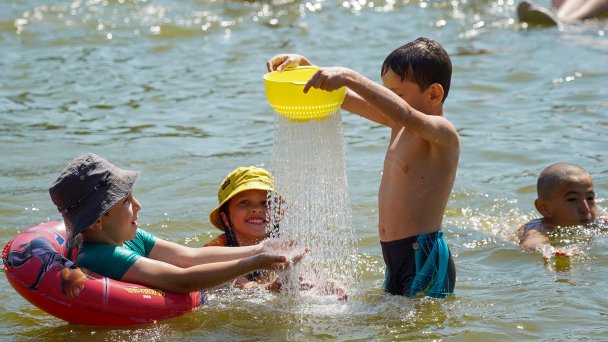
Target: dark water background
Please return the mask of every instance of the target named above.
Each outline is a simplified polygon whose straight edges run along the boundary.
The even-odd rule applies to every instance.
[[[83,337],[92,340],[440,340],[459,341],[548,340],[603,340],[608,335],[607,240],[605,229],[579,241],[585,253],[567,265],[519,250],[512,237],[516,227],[537,215],[533,208],[536,176],[546,165],[561,161],[579,163],[594,176],[599,206],[605,210],[608,196],[608,21],[545,29],[525,29],[514,18],[514,1],[260,1],[156,0],[58,1],[15,0],[0,2],[0,241],[7,242],[20,230],[58,216],[48,197],[48,187],[68,161],[82,152],[96,152],[124,168],[143,170],[134,195],[145,205],[140,217],[141,226],[159,236],[182,244],[200,245],[217,233],[206,217],[215,204],[217,185],[227,172],[240,165],[270,166],[274,119],[263,90],[264,62],[274,54],[291,51],[309,56],[316,64],[349,66],[378,82],[381,61],[393,49],[422,35],[438,40],[451,55],[454,68],[452,87],[444,108],[462,135],[462,154],[454,192],[447,211],[444,230],[456,259],[458,274],[456,296],[444,301],[411,299],[383,295],[380,289],[383,267],[376,229],[376,197],[389,130],[344,112],[343,118],[347,171],[363,284],[346,304],[320,300],[293,303],[269,294],[220,291],[212,295],[208,306],[178,318],[134,329],[104,329],[69,325],[31,306],[12,289],[3,275],[0,279],[0,340],[60,340]]]

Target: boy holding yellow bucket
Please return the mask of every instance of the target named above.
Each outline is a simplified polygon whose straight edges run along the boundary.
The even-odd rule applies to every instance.
[[[386,268],[384,288],[386,292],[410,297],[422,292],[431,297],[444,297],[454,292],[455,272],[453,259],[443,235],[442,226],[443,215],[454,183],[460,152],[460,139],[456,129],[444,116],[443,105],[449,91],[452,68],[449,56],[440,44],[427,38],[420,38],[391,52],[386,58],[381,68],[382,86],[370,80],[353,70],[341,67],[320,68],[304,85],[303,92],[307,93],[312,88],[333,91],[344,86],[349,88],[341,108],[391,128],[390,143],[386,154],[378,198],[379,212],[379,236]],[[282,71],[288,68],[304,65],[313,65],[306,57],[294,54],[280,54],[267,61],[268,71]]]

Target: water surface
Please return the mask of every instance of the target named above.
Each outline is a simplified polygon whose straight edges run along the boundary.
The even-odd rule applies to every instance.
[[[580,164],[594,176],[599,207],[608,208],[608,88],[608,21],[545,29],[523,29],[514,18],[514,1],[322,1],[96,0],[50,1],[16,0],[0,3],[0,240],[3,244],[24,228],[59,217],[46,190],[68,161],[82,152],[94,151],[122,167],[143,170],[134,192],[144,207],[139,218],[143,227],[162,238],[197,247],[218,233],[206,218],[216,202],[217,186],[226,173],[243,164],[270,167],[274,117],[264,95],[262,78],[267,58],[280,52],[295,52],[307,55],[317,64],[347,66],[378,82],[381,61],[393,49],[422,35],[438,40],[452,57],[454,73],[445,111],[462,136],[462,153],[454,191],[447,209],[444,228],[457,265],[456,295],[446,300],[412,299],[384,295],[381,290],[383,264],[376,231],[376,201],[382,163],[389,136],[387,129],[342,112],[349,195],[358,247],[362,286],[345,304],[310,297],[297,302],[269,294],[223,290],[213,294],[207,307],[174,319],[131,329],[94,328],[69,325],[42,312],[25,301],[0,276],[0,339],[12,340],[85,338],[97,340],[438,340],[461,341],[524,340],[601,340],[608,334],[607,245],[605,230],[580,243],[586,255],[574,258],[568,266],[550,259],[546,264],[538,253],[522,253],[514,242],[513,233],[518,226],[537,215],[533,208],[536,176],[546,165],[563,160]]]

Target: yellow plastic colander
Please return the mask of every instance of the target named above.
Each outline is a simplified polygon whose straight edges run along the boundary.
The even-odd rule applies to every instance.
[[[302,122],[314,119],[321,120],[327,118],[340,107],[345,97],[346,91],[345,87],[330,92],[313,88],[310,88],[308,92],[304,94],[303,89],[305,84],[319,68],[315,66],[300,66],[295,68],[285,70],[280,72],[276,71],[270,72],[264,75],[264,80],[267,99],[275,111],[292,121]]]

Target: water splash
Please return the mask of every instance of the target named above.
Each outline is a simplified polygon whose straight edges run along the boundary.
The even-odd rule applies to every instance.
[[[341,116],[339,109],[324,120],[312,120],[304,122],[293,122],[279,114],[275,114],[275,126],[271,165],[275,180],[276,189],[282,200],[271,201],[270,209],[272,226],[279,225],[281,238],[295,239],[298,243],[311,249],[310,253],[295,267],[281,275],[287,293],[299,293],[301,276],[311,283],[322,292],[327,280],[336,280],[341,286],[352,289],[357,282],[355,270],[357,251],[353,228],[346,173]]]

